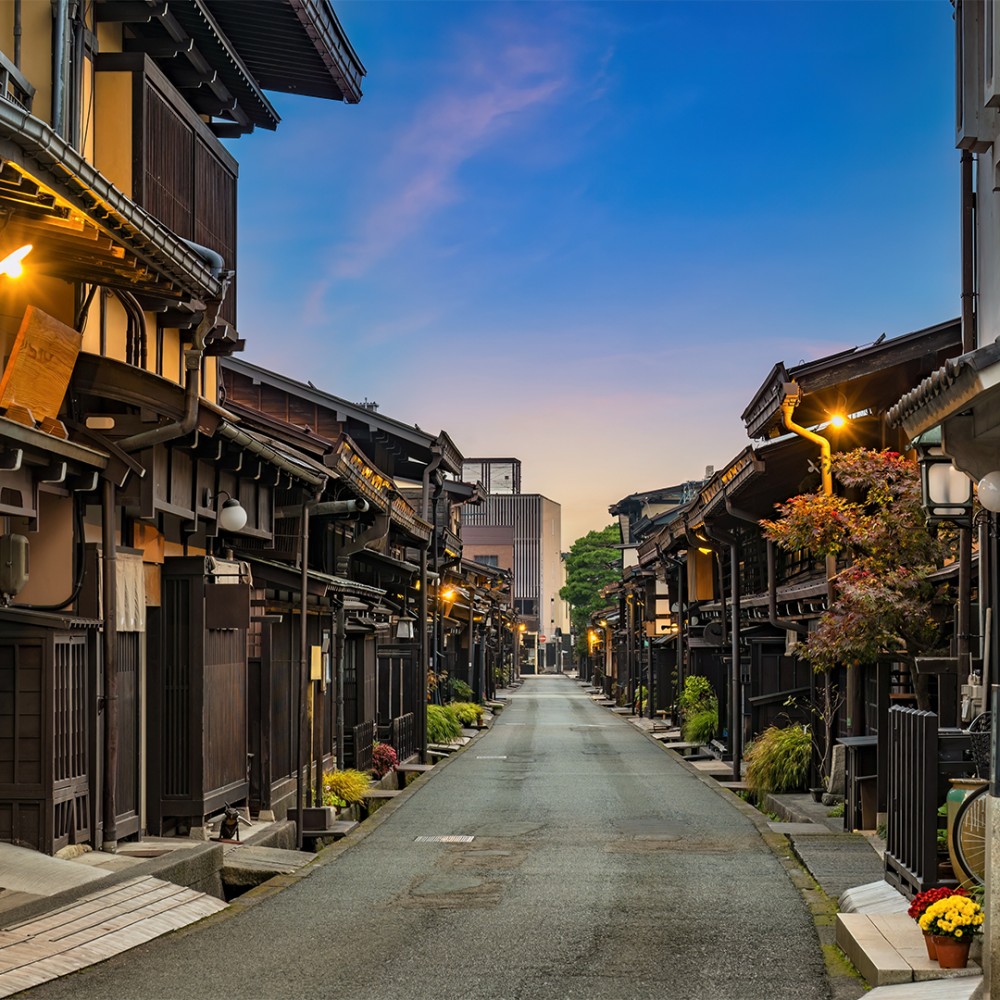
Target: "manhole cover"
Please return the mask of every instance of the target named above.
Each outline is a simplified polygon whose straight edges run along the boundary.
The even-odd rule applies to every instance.
[[[466,835],[440,835],[436,836],[417,836],[414,842],[423,843],[470,843],[475,839],[474,836]]]

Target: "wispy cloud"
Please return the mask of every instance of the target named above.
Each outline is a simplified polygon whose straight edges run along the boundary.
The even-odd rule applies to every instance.
[[[571,42],[559,37],[538,37],[538,24],[529,27],[509,21],[491,25],[491,30],[455,40],[454,49],[462,54],[445,79],[414,108],[375,171],[379,179],[378,198],[365,209],[349,239],[335,248],[328,274],[311,291],[315,301],[324,295],[332,281],[362,277],[429,226],[440,212],[464,199],[460,175],[465,164],[502,141],[513,144],[520,130],[534,125],[539,114],[558,105],[574,89]]]

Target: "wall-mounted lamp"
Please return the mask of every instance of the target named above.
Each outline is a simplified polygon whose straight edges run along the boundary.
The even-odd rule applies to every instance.
[[[248,519],[248,514],[239,501],[226,491],[221,491],[213,497],[210,493],[206,495],[206,506],[211,506],[223,496],[227,497],[218,510],[218,527],[222,530],[229,532],[237,532],[243,529]]]
[[[986,509],[995,513],[1000,511],[1000,471],[992,471],[984,476],[979,482],[977,488],[977,493],[980,504]]]
[[[398,640],[412,640],[414,636],[414,628],[413,624],[416,619],[408,613],[404,613],[399,619],[396,627],[395,638]]]
[[[972,480],[953,465],[951,459],[945,455],[941,446],[941,428],[935,428],[920,436],[914,443],[917,452],[921,478],[922,502],[926,515],[928,526],[949,522],[962,527],[971,527],[973,506]],[[989,473],[997,477],[997,510],[1000,510],[1000,473]],[[987,484],[984,492],[981,487],[980,499],[984,506],[988,505],[982,501],[983,492],[989,493],[991,484]]]
[[[33,248],[32,244],[24,244],[0,259],[0,274],[16,279],[20,277],[23,273],[23,260],[30,253]]]

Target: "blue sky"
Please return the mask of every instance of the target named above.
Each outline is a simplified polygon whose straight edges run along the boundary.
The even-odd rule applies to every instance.
[[[706,465],[721,466],[748,443],[738,416],[776,361],[794,363],[940,322],[958,314],[958,154],[954,147],[953,21],[947,0],[831,3],[388,3],[334,2],[335,8],[368,73],[357,107],[274,94],[282,125],[230,144],[240,161],[239,324],[248,359],[355,401],[376,400],[385,413],[432,431],[446,429],[466,455],[516,455],[524,461],[523,485],[563,504],[563,544],[608,522],[607,505],[633,492],[701,476]]]

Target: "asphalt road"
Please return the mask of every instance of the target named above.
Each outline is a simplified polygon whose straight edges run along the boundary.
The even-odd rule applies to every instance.
[[[817,935],[800,895],[745,815],[623,720],[594,705],[577,684],[566,677],[529,678],[491,730],[432,776],[367,837],[302,881],[237,916],[152,942],[117,958],[24,994],[31,997],[129,1000],[299,997],[359,1000],[564,1000],[783,1000],[829,997]],[[469,843],[416,842],[415,837],[472,835]]]

